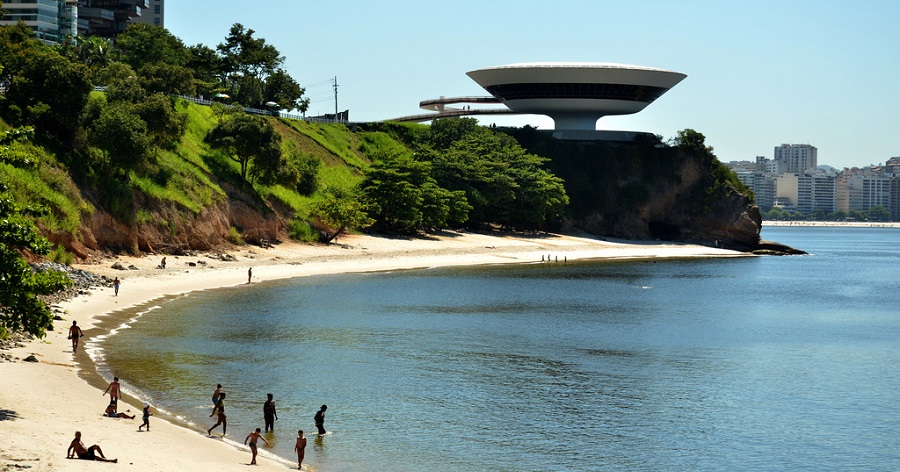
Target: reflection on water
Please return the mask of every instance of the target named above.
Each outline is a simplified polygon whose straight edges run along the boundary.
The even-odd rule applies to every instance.
[[[785,228],[764,237],[809,250],[814,256],[716,260],[549,264],[316,277],[198,293],[169,302],[104,342],[109,371],[159,404],[207,428],[209,397],[217,382],[229,393],[229,432],[262,427],[261,409],[266,393],[274,393],[278,406],[274,452],[290,459],[296,430],[304,429],[311,440],[306,460],[321,471],[380,470],[404,471],[561,470],[891,470],[900,468],[897,400],[900,322],[894,303],[892,274],[900,257],[899,233],[891,230],[856,233],[819,233],[817,228]],[[329,405],[326,437],[315,436],[312,416],[323,402]],[[852,236],[859,249],[840,243]]]

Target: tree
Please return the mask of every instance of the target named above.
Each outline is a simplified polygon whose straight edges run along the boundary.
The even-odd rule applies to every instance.
[[[219,87],[224,87],[224,78],[222,74],[222,60],[214,50],[202,44],[187,47],[188,53],[188,58],[187,67],[193,71],[195,86],[197,92],[207,97],[212,97]]]
[[[341,189],[328,189],[326,199],[314,203],[310,211],[310,215],[319,219],[330,228],[337,229],[330,234],[326,234],[323,242],[329,243],[346,230],[372,224],[372,220],[368,216],[365,208],[360,198],[349,191]]]
[[[34,272],[22,257],[20,251],[28,251],[37,255],[47,254],[50,249],[50,243],[39,235],[35,226],[27,218],[41,215],[44,210],[31,207],[20,207],[14,203],[5,186],[0,182],[0,338],[6,338],[9,332],[21,330],[32,335],[42,337],[52,326],[53,320],[52,315],[46,304],[39,299],[37,295],[45,295],[59,291],[71,285],[71,280],[65,273],[54,271]],[[7,144],[13,139],[20,139],[29,133],[0,133],[0,161],[6,161]]]
[[[151,145],[151,138],[148,133],[147,124],[137,114],[133,104],[122,102],[111,102],[102,108],[97,119],[92,122],[87,131],[91,142],[104,151],[113,169],[126,171],[140,167],[146,162]]]
[[[162,27],[137,23],[131,25],[121,34],[116,38],[116,47],[120,52],[122,61],[128,64],[135,70],[139,70],[146,65],[166,64],[180,66],[188,64],[189,56],[187,49],[181,40]]]
[[[155,93],[135,105],[135,111],[146,124],[148,134],[153,144],[162,148],[172,148],[178,143],[185,131],[187,121],[185,115],[176,112],[170,98],[161,93]]]
[[[5,98],[0,106],[6,109],[7,115],[20,123],[34,126],[38,133],[55,138],[66,145],[71,143],[77,129],[77,120],[72,119],[80,115],[91,89],[87,67],[79,63],[74,63],[61,55],[52,48],[34,41],[29,30],[21,23],[17,26],[0,28],[0,61],[4,66],[0,81],[6,85]]]
[[[196,86],[193,75],[193,71],[187,67],[177,65],[162,63],[148,64],[140,68],[138,76],[141,86],[150,93],[155,93],[157,92],[166,94],[194,96],[196,92]]]
[[[244,114],[239,114],[232,117],[227,118],[209,132],[205,140],[214,148],[224,150],[232,160],[240,164],[240,171],[242,179],[247,180],[248,170],[253,165],[258,165],[260,169],[254,170],[258,174],[268,172],[267,166],[278,166],[281,161],[281,136],[268,121],[260,117]]]
[[[304,91],[283,69],[285,59],[273,45],[269,44],[262,38],[254,38],[254,29],[246,29],[240,23],[236,23],[231,28],[225,41],[216,47],[221,57],[221,72],[224,78],[223,83],[231,95],[237,102],[263,109],[266,102],[273,101],[283,108],[305,111],[309,101],[302,98]]]

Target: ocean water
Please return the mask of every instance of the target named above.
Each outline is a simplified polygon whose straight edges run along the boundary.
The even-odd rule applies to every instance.
[[[900,314],[897,285],[900,274],[900,228],[764,228],[763,237],[810,251],[810,256],[727,259],[557,263],[423,270],[313,277],[189,294],[144,310],[92,348],[103,376],[119,375],[130,394],[146,399],[201,432],[212,425],[210,396],[217,383],[225,385],[230,438],[238,442],[262,423],[262,405],[268,392],[275,395],[279,417],[268,452],[292,460],[296,430],[304,429],[309,439],[305,463],[320,471],[394,471],[827,470],[900,471]],[[313,415],[321,404],[328,404],[325,437],[314,435]]]

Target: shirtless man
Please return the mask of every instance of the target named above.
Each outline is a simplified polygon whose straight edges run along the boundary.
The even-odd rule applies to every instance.
[[[117,403],[119,396],[120,385],[118,377],[114,377],[114,379],[103,393],[104,397],[109,392],[112,401]]]
[[[307,444],[307,439],[303,435],[303,430],[299,430],[294,449],[297,453],[298,459],[298,469],[302,469],[302,462],[304,458],[305,452],[305,448]]]
[[[78,459],[91,460],[106,462],[116,463],[118,459],[107,459],[98,445],[93,445],[89,448],[85,448],[85,447],[81,440],[81,433],[76,430],[75,436],[67,451],[67,458],[73,458],[77,455]],[[99,457],[95,455],[99,453]]]
[[[262,437],[260,428],[256,428],[256,430],[248,435],[245,439],[244,444],[246,445],[248,440],[250,440],[249,446],[251,450],[252,454],[252,459],[250,465],[256,465],[257,449],[257,441],[261,439],[268,447],[269,445],[266,439]]]
[[[115,418],[123,418],[134,419],[135,415],[130,416],[125,413],[117,413],[117,406],[116,402],[110,402],[105,411],[105,416]]]
[[[80,337],[85,336],[80,327],[77,326],[77,322],[73,320],[72,326],[70,327],[68,335],[72,342],[73,353],[77,352],[78,341]]]

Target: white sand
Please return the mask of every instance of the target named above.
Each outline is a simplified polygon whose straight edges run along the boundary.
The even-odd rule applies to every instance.
[[[438,236],[412,239],[350,236],[330,245],[282,244],[273,249],[239,248],[230,253],[238,260],[225,263],[206,254],[189,257],[167,256],[167,269],[156,269],[162,256],[137,258],[122,257],[79,268],[122,280],[119,296],[114,297],[112,288],[100,288],[62,304],[64,321],[57,321],[54,332],[9,353],[21,359],[35,353],[40,363],[0,362],[0,470],[74,471],[118,469],[153,472],[171,470],[243,470],[250,459],[250,453],[194,430],[177,426],[157,416],[150,419],[152,432],[136,432],[141,420],[138,400],[125,397],[118,410],[130,409],[136,420],[102,418],[108,400],[97,387],[102,384],[93,370],[78,373],[86,357],[81,350],[74,357],[65,334],[74,319],[87,335],[87,341],[103,334],[97,318],[165,296],[199,290],[247,284],[247,269],[253,267],[253,283],[300,276],[443,266],[538,262],[547,257],[560,262],[581,259],[702,257],[734,257],[747,255],[717,248],[669,243],[624,243],[586,237],[550,235],[536,236],[499,236],[448,232]],[[118,458],[118,465],[66,459],[66,450],[76,430],[81,431],[85,445],[99,444],[108,458]],[[284,470],[296,457],[281,461],[263,456],[265,448],[260,447],[259,470]],[[241,442],[256,425],[229,424],[229,438]],[[123,271],[109,268],[116,261],[139,269]],[[188,267],[188,262],[207,261],[205,266]],[[198,385],[197,389],[212,391],[212,385]]]

